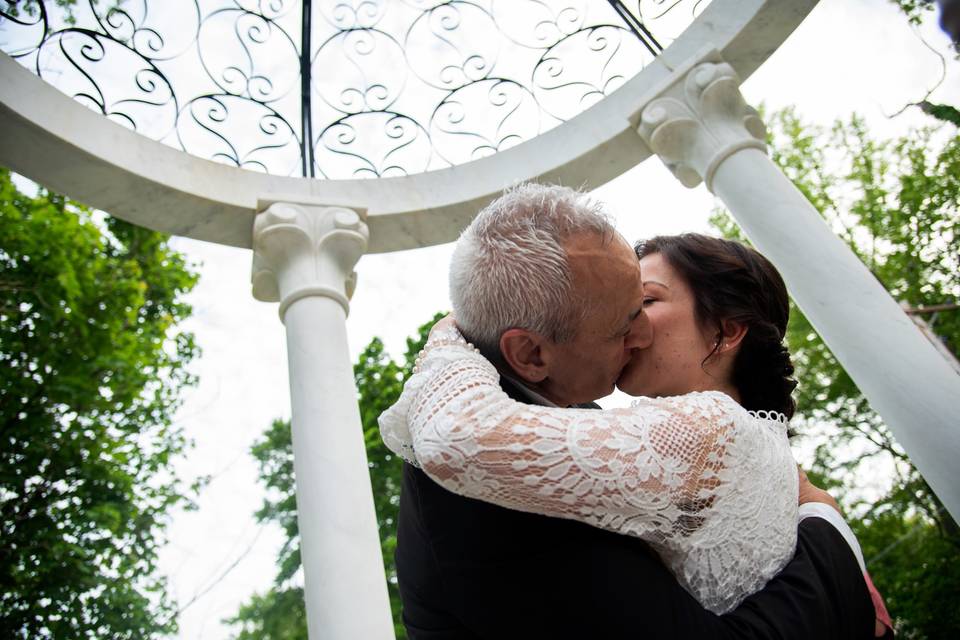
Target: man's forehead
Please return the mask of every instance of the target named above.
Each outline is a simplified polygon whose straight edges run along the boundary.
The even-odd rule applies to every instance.
[[[568,261],[575,280],[587,282],[592,279],[608,280],[613,279],[631,279],[640,277],[639,261],[631,247],[621,235],[617,234],[605,242],[595,233],[592,238],[580,236],[572,239],[565,245]]]
[[[615,231],[606,234],[590,231],[585,231],[573,234],[564,240],[563,245],[569,259],[608,254],[614,246],[630,248],[629,244],[622,235]]]
[[[600,324],[621,324],[635,310],[637,293],[643,287],[639,262],[631,247],[619,234],[604,243],[598,238],[579,238],[568,248],[568,258],[573,276],[574,285],[579,301],[589,307],[588,317]]]

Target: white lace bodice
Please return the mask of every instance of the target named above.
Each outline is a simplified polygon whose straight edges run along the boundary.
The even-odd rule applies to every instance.
[[[605,410],[563,409],[523,404],[510,399],[500,387],[498,371],[463,340],[453,328],[433,335],[399,401],[379,418],[385,444],[451,492],[518,510],[575,520],[647,541],[658,553],[684,587],[715,614],[729,611],[780,571],[794,553],[797,531],[798,472],[786,438],[786,420],[779,416],[753,415],[720,391],[657,399],[639,398],[631,408]]]

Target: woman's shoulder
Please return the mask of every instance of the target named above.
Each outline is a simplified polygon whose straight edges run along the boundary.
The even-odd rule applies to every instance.
[[[631,406],[638,407],[659,407],[667,410],[685,412],[706,412],[712,414],[745,415],[749,413],[731,397],[722,391],[710,390],[689,392],[683,395],[650,397],[643,396],[634,398]]]
[[[784,432],[788,429],[789,419],[779,412],[762,410],[747,410],[728,394],[718,390],[708,390],[690,392],[684,395],[653,397],[636,397],[632,403],[632,407],[657,408],[667,412],[715,421],[718,426],[732,424],[762,424]]]

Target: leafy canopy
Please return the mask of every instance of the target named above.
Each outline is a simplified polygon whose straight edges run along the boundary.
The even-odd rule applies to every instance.
[[[183,502],[185,487],[174,477],[172,463],[188,443],[171,419],[181,390],[194,381],[185,368],[197,352],[191,335],[177,330],[177,324],[191,313],[183,298],[197,280],[181,255],[170,249],[164,236],[109,217],[97,222],[87,208],[46,191],[33,198],[17,190],[8,171],[0,169],[0,517],[0,627],[17,638],[148,638],[175,631],[174,612],[161,578],[156,575],[156,559],[169,509]]]

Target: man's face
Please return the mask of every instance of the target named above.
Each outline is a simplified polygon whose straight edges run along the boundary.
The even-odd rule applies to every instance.
[[[643,309],[643,288],[639,262],[631,246],[619,234],[605,242],[598,234],[584,233],[572,237],[565,245],[573,277],[575,299],[585,306],[585,314],[574,339],[561,343],[547,340],[541,347],[548,366],[548,378],[538,387],[541,393],[561,406],[592,401],[611,393],[634,350],[648,346],[651,340],[650,326]]]

